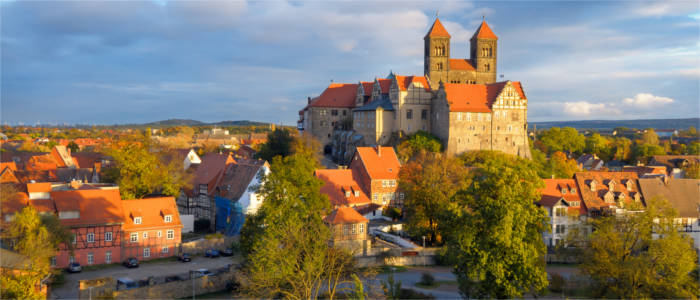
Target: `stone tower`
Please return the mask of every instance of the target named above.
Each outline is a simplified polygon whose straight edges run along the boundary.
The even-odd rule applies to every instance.
[[[428,33],[424,38],[424,73],[429,79],[432,84],[439,84],[439,82],[448,83],[450,50],[450,39],[451,37],[437,17]]]
[[[476,84],[482,84],[492,83],[496,82],[497,66],[497,43],[498,37],[493,32],[485,21],[484,20],[470,40],[470,56],[472,63],[476,69]]]

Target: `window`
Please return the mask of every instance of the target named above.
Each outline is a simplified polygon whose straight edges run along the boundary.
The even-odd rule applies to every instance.
[[[376,202],[378,199],[378,193],[373,193],[372,200]]]
[[[349,234],[349,224],[345,224],[344,226],[343,224],[343,235],[346,236]]]
[[[134,243],[137,242],[138,242],[138,233],[131,233],[130,236],[130,242]]]
[[[348,190],[349,191],[345,191],[345,195],[346,197],[350,197],[351,196],[351,192]]]
[[[507,111],[503,111],[503,119],[506,120],[507,118]]]
[[[427,120],[428,112],[428,110],[427,109],[423,109],[421,112],[421,119],[423,120]]]
[[[566,231],[565,225],[561,224],[557,225],[555,225],[555,233],[560,234],[565,234],[565,229]]]
[[[165,215],[164,220],[164,222],[168,223],[172,222],[172,215]]]
[[[94,237],[95,237],[94,233],[88,233],[86,237],[87,243],[94,243]]]
[[[134,224],[142,224],[142,218],[140,217],[134,217]]]
[[[168,253],[169,251],[169,247],[167,246],[163,246],[161,252],[162,253]]]
[[[143,257],[146,258],[150,257],[150,248],[147,247],[143,249]]]
[[[437,62],[437,70],[442,70],[443,68],[443,63],[439,62],[438,64]]]
[[[174,230],[167,230],[167,239],[174,239]]]
[[[162,237],[162,231],[157,231],[157,237],[160,238]]]
[[[55,267],[56,265],[56,256],[52,256],[50,259],[50,266]]]
[[[343,111],[343,116],[346,116],[347,114],[347,110],[343,110],[342,113]]]
[[[112,232],[106,232],[105,235],[104,240],[107,241],[112,241],[113,237],[113,236]]]
[[[406,119],[412,119],[412,109],[408,109],[406,112]]]
[[[94,254],[91,252],[87,254],[87,263],[88,265],[92,265],[94,262]]]
[[[354,235],[356,234],[356,224],[352,224],[351,229],[351,234]]]
[[[107,264],[111,263],[112,259],[112,255],[111,251],[106,251],[105,254],[105,263]]]
[[[359,224],[359,232],[360,234],[364,233],[364,223],[360,223],[362,224]]]
[[[466,116],[467,121],[471,121],[471,114],[472,113],[468,112],[467,111]]]
[[[485,64],[484,67],[485,71],[490,71],[490,64]]]
[[[355,192],[354,190],[354,195],[355,197],[359,197],[360,195],[359,191],[357,189]]]
[[[71,242],[72,244],[76,244],[77,242],[77,236],[74,232],[71,236]]]
[[[319,111],[319,113],[321,116],[325,116],[326,115],[326,111],[327,110],[323,109]]]
[[[337,116],[338,114],[338,110],[334,109],[332,110],[331,111],[331,115],[333,116]]]
[[[148,233],[147,232],[143,232],[143,236],[144,240],[148,238]]]
[[[203,195],[207,194],[208,189],[207,188],[207,184],[200,184],[199,187],[199,194],[201,195]],[[321,125],[323,125],[322,123]]]
[[[402,191],[400,194],[399,192],[399,200],[402,200],[400,201],[404,200],[405,195],[404,194]]]
[[[507,130],[509,131],[512,131],[512,125],[508,125],[507,129],[508,128]]]

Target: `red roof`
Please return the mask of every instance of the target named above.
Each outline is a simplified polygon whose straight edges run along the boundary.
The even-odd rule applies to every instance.
[[[378,84],[379,82],[381,93],[384,94],[388,94],[390,89],[391,83],[391,79],[377,79]]]
[[[8,168],[13,171],[17,171],[17,167],[14,161],[10,161],[12,162],[4,162],[0,163],[0,171],[2,171],[6,168]]]
[[[449,33],[447,31],[441,23],[439,19],[437,18],[436,18],[428,33],[427,33],[425,37],[450,37]]]
[[[343,224],[362,223],[366,223],[369,221],[361,215],[354,209],[350,207],[339,207],[331,212],[329,215],[324,218],[324,222],[331,224]]]
[[[358,89],[358,84],[336,83],[331,83],[321,95],[313,99],[309,105],[309,107],[348,107],[350,108],[355,106],[355,100]]]
[[[52,188],[52,187],[51,183],[47,182],[41,182],[39,183],[27,183],[27,193],[32,193],[51,192]]]
[[[122,205],[119,190],[115,188],[113,189],[88,189],[56,191],[51,192],[51,197],[55,204],[56,208],[59,213],[67,211],[79,211],[79,218],[75,219],[60,219],[61,223],[66,226],[94,225],[95,224],[110,224],[123,223]]]
[[[357,147],[356,153],[371,179],[397,179],[400,168],[400,163],[394,150],[392,147]]]
[[[367,204],[371,202],[367,194],[363,191],[358,182],[354,177],[351,169],[322,169],[320,170],[316,170],[315,175],[318,178],[324,181],[325,183],[321,188],[321,193],[328,195],[330,201],[333,206],[360,205]],[[359,194],[356,196],[355,191]]]
[[[450,111],[455,112],[491,112],[491,108],[494,101],[508,82],[498,82],[490,84],[456,84],[448,83],[444,84],[444,88],[448,102],[450,106]],[[518,92],[522,99],[526,99],[521,86],[519,82],[510,82]]]
[[[235,161],[230,154],[223,154],[211,153],[204,156],[201,163],[197,168],[195,173],[194,186],[195,191],[199,192],[199,184],[207,184],[208,194],[214,191],[216,183],[221,176],[228,165],[235,163]]]
[[[452,70],[475,70],[474,66],[472,66],[471,61],[466,59],[450,59],[449,62],[449,68]]]
[[[364,90],[364,96],[371,96],[372,94],[372,90],[373,82],[361,82],[362,86]]]
[[[548,207],[552,207],[558,203],[562,198],[571,205],[571,203],[578,202],[578,206],[570,206],[568,210],[578,210],[582,215],[586,213],[586,210],[576,183],[575,179],[544,179],[545,186],[541,191],[541,199],[539,202],[540,205]]]
[[[574,178],[579,186],[581,197],[585,205],[588,210],[598,210],[615,205],[620,197],[624,197],[625,203],[635,202],[635,198],[641,199],[640,190],[637,183],[638,175],[634,172],[607,172],[591,171],[589,172],[583,172],[575,173]],[[609,192],[614,201],[611,203],[605,202],[605,197]],[[613,182],[613,190],[609,190],[610,182]],[[595,184],[595,190],[592,189],[592,184]],[[626,188],[629,181],[630,189]]]
[[[136,199],[122,201],[124,222],[123,227],[125,230],[142,228],[167,227],[181,227],[182,225],[174,197],[160,197],[158,198]],[[141,224],[134,224],[133,216],[141,216]],[[165,223],[165,215],[171,215],[172,219],[171,222]]]
[[[476,38],[485,39],[498,39],[498,38],[493,32],[485,21],[482,21],[481,25],[479,27],[473,36],[472,39]]]
[[[424,87],[426,91],[430,91],[430,86],[424,76],[401,76],[397,75],[395,76],[399,89],[402,91],[406,91],[409,86],[414,82],[416,82],[420,83]]]

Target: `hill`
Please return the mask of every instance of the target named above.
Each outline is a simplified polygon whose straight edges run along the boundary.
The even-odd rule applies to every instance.
[[[167,119],[169,120],[164,120],[153,122],[142,124],[144,126],[199,126],[206,125],[206,123],[200,121],[188,119]]]
[[[540,122],[529,122],[528,126],[530,130],[536,125],[537,129],[546,129],[552,127],[572,127],[578,129],[595,129],[599,130],[612,129],[619,127],[635,128],[637,129],[652,128],[656,130],[661,129],[687,129],[691,126],[700,127],[700,118],[688,118],[686,119],[648,119],[626,120],[596,120],[574,121],[562,121]]]
[[[229,120],[227,121],[223,121],[214,123],[210,123],[207,125],[226,126],[265,126],[270,124],[268,123],[260,122],[245,120],[233,121]]]

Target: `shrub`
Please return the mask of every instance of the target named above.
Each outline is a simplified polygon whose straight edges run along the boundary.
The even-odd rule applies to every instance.
[[[550,281],[549,286],[550,291],[557,293],[561,293],[563,290],[566,283],[564,277],[557,273],[553,273],[552,272]]]
[[[419,283],[426,286],[431,286],[435,284],[435,278],[429,273],[425,272],[423,273],[422,274],[421,279]]]
[[[395,207],[391,207],[384,209],[383,214],[383,215],[388,217],[394,220],[399,220],[397,219],[401,218],[401,214],[402,214],[400,209]]]

